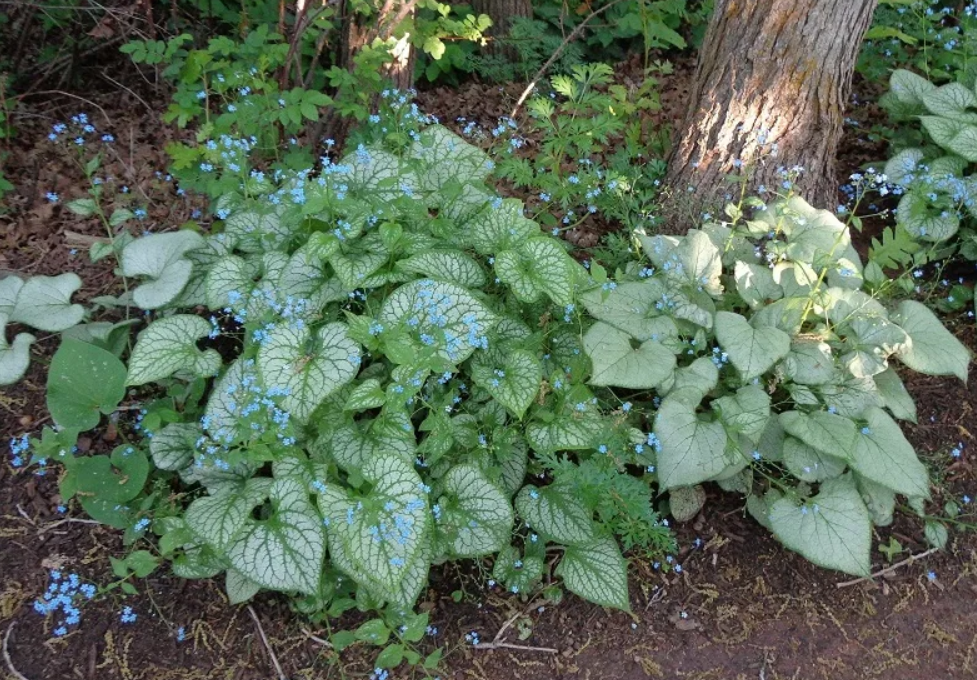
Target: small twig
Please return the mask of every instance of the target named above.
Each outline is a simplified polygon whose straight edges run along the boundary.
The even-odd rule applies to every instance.
[[[535,87],[538,81],[561,54],[568,44],[574,40],[582,31],[591,20],[622,1],[623,0],[613,0],[602,7],[594,11],[588,16],[578,25],[574,29],[563,41],[560,45],[543,65],[523,91],[512,110],[509,117],[514,118],[518,110]]]
[[[535,601],[531,601],[526,609],[518,612],[505,621],[495,635],[492,641],[487,643],[474,645],[473,649],[486,650],[499,649],[501,648],[528,651],[532,651],[557,654],[559,651],[553,648],[519,645],[502,641],[501,639],[510,626],[536,606]]]
[[[9,639],[16,622],[11,622],[4,636],[2,651],[3,657],[8,670],[17,680],[27,680],[29,679],[18,671],[13,664],[8,649]]]
[[[84,102],[98,109],[102,114],[108,124],[113,127],[112,119],[108,115],[104,108],[92,101],[84,97],[61,90],[56,89],[54,90],[46,90],[34,92],[28,92],[18,95],[14,98],[19,100],[29,96],[38,96],[52,94],[70,97]]]
[[[503,649],[510,649],[524,651],[531,651],[554,654],[559,653],[557,649],[545,647],[541,647],[518,645],[505,642],[492,642],[473,646],[473,649],[484,650]]]
[[[64,242],[67,247],[75,247],[77,246],[90,247],[94,244],[99,243],[107,244],[112,242],[106,237],[101,237],[78,233],[68,230],[64,230]]]
[[[115,85],[125,90],[134,96],[149,112],[153,112],[154,108],[150,105],[139,95],[133,90],[124,84],[108,75],[102,71],[101,76]]]
[[[247,605],[247,610],[255,623],[261,639],[269,655],[275,669],[278,674],[279,680],[288,680],[288,678],[284,673],[282,668],[267,638],[259,619],[256,614],[251,605]]]
[[[301,628],[302,632],[310,639],[315,642],[328,648],[332,648],[333,646],[330,642],[322,638],[315,635],[305,628]]]
[[[835,584],[837,588],[841,588],[851,586],[892,572],[903,566],[910,564],[927,557],[940,549],[934,547],[924,552],[915,555],[911,555],[907,558],[878,571],[867,576]]]
[[[43,526],[38,529],[38,535],[42,534],[54,529],[59,526],[66,523],[75,523],[95,525],[99,525],[101,523],[95,520],[79,518],[65,518]]]

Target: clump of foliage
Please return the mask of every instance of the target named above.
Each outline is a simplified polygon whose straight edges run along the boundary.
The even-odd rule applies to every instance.
[[[977,215],[977,191],[974,177],[969,171],[971,164],[977,160],[977,94],[974,81],[949,83],[939,87],[910,71],[896,70],[891,77],[889,90],[881,104],[899,121],[919,120],[924,135],[903,139],[902,148],[886,163],[885,172],[888,180],[902,196],[897,209],[897,226],[918,241],[939,244],[944,255],[958,253],[969,260],[977,260],[977,231],[974,227],[974,219]]]
[[[608,53],[621,57],[626,54],[627,49],[637,47],[647,52],[652,49],[673,48],[684,49],[688,44],[681,31],[688,29],[694,39],[700,38],[712,10],[712,3],[692,0],[626,0],[615,3],[586,26],[582,43],[593,52],[586,57],[608,59]],[[535,16],[549,25],[551,30],[560,35],[567,35],[592,13],[611,3],[593,3],[586,0],[571,0],[567,2],[543,2],[534,7]]]
[[[911,299],[889,304],[882,295],[893,282],[870,287],[846,226],[827,211],[815,210],[798,197],[786,197],[766,205],[754,200],[755,218],[746,220],[738,207],[730,206],[728,223],[708,223],[682,237],[640,235],[650,266],[633,262],[611,291],[587,291],[581,300],[595,319],[582,340],[594,366],[590,384],[626,389],[636,408],[654,414],[653,447],[638,446],[642,455],[652,456],[660,488],[669,490],[674,515],[694,517],[706,497],[697,486],[708,480],[747,496],[747,509],[783,543],[818,565],[858,575],[869,574],[872,526],[891,523],[896,495],[906,496],[919,511],[930,494],[929,475],[893,418],[915,421],[916,408],[891,363],[894,358],[917,372],[966,378],[970,355],[927,307]]]
[[[974,41],[974,22],[977,18],[977,5],[971,2],[965,5],[947,0],[880,0],[872,25],[867,33],[857,65],[858,71],[872,80],[882,80],[894,67],[915,69],[936,82],[953,80],[962,69],[975,75],[972,57],[977,51]]]
[[[634,445],[647,439],[640,414],[619,403],[601,403],[587,383],[595,374],[581,341],[580,295],[602,286],[535,222],[523,216],[521,201],[496,197],[484,183],[493,164],[483,152],[389,94],[390,112],[363,131],[353,151],[337,162],[324,157],[317,168],[267,173],[248,167],[248,153],[216,154],[207,186],[218,218],[208,234],[191,228],[122,239],[116,253],[127,290],[116,299],[100,298],[101,306],[143,310],[145,322],[129,350],[132,321],[98,322],[69,298],[81,283],[75,275],[4,280],[5,318],[64,335],[48,375],[48,405],[57,428],[32,441],[35,462],[54,461],[65,467],[59,491],[99,521],[123,530],[130,544],[155,536],[160,554],[180,577],[203,579],[224,573],[230,601],[243,602],[262,589],[287,592],[302,612],[335,615],[352,607],[381,610],[392,628],[407,623],[433,563],[491,557],[492,579],[513,593],[528,593],[556,578],[569,590],[602,605],[629,609],[626,564],[617,539],[657,555],[675,545],[653,509],[650,459]],[[136,434],[111,452],[83,455],[72,449],[78,433],[96,427],[128,397],[142,401]],[[99,213],[97,190],[68,205],[81,214]],[[4,383],[24,371],[4,355]],[[555,544],[564,551],[554,571],[545,551]],[[218,148],[236,149],[243,141],[219,141]]]
[[[494,138],[495,176],[533,194],[539,206],[538,219],[555,233],[567,231],[596,215],[625,224],[638,223],[652,211],[657,191],[657,179],[664,174],[665,164],[659,159],[646,159],[644,155],[657,139],[640,114],[660,109],[657,73],[670,73],[670,64],[657,62],[649,71],[641,89],[636,93],[613,81],[614,71],[604,63],[574,66],[569,75],[557,75],[550,80],[552,90],[547,94],[539,93],[526,103],[529,116],[527,133],[542,140],[531,156],[520,152],[525,141],[513,121],[503,120],[491,133]]]

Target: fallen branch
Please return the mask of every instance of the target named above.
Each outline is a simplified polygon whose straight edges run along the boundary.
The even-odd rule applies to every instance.
[[[878,571],[867,576],[835,584],[837,588],[841,588],[850,586],[882,576],[892,572],[903,566],[914,563],[914,562],[925,558],[938,551],[938,548],[932,548],[924,552],[910,556],[903,560]]]
[[[279,680],[288,680],[288,678],[284,673],[282,668],[267,638],[259,619],[256,614],[252,606],[248,604],[247,610],[255,623],[261,639],[269,655],[273,665],[278,675]]]
[[[2,654],[8,670],[16,680],[28,680],[28,678],[19,672],[14,666],[8,651],[8,645],[11,634],[16,622],[12,622],[8,628],[4,636],[2,648]]]

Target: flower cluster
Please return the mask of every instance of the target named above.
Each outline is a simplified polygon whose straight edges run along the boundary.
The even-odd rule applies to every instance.
[[[94,585],[82,582],[81,578],[75,573],[64,574],[59,570],[52,570],[49,575],[48,587],[44,594],[34,602],[33,607],[35,611],[43,616],[60,613],[61,617],[56,622],[54,634],[59,637],[67,634],[70,627],[80,623],[81,613],[77,605],[80,601],[93,599],[97,591]]]

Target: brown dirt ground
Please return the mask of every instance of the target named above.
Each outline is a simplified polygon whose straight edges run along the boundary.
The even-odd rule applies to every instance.
[[[553,607],[481,589],[474,566],[464,565],[436,571],[423,604],[440,633],[421,645],[427,651],[444,644],[448,653],[440,677],[496,680],[684,678],[702,680],[859,680],[867,678],[956,680],[977,677],[977,541],[971,533],[952,533],[950,549],[899,569],[889,577],[838,589],[843,577],[816,568],[781,547],[744,514],[738,499],[712,489],[709,504],[693,523],[679,527],[683,573],[662,574],[636,556],[631,567],[633,616],[601,609],[572,597]],[[9,468],[5,452],[0,472],[0,630],[6,656],[0,670],[5,680],[197,680],[277,678],[262,632],[289,679],[364,678],[371,672],[372,651],[353,648],[340,657],[308,636],[326,634],[289,611],[284,600],[264,594],[254,604],[261,630],[245,608],[227,606],[220,581],[189,582],[157,574],[140,584],[141,595],[124,601],[113,594],[84,605],[81,624],[64,638],[53,638],[50,623],[33,611],[30,604],[46,589],[47,569],[59,566],[101,586],[112,580],[108,557],[123,550],[117,533],[87,523],[76,506],[59,516],[56,480]],[[97,236],[98,229],[43,201],[44,192],[55,190],[65,199],[77,196],[80,170],[44,140],[49,125],[77,107],[56,98],[34,108],[23,122],[7,172],[18,186],[5,217],[0,217],[0,270],[50,275],[71,268],[85,280],[82,299],[107,291],[111,278],[107,267],[70,254],[67,231]],[[969,388],[951,379],[911,376],[907,383],[920,408],[920,425],[905,428],[940,480],[940,494],[977,496],[974,461],[977,396],[977,376],[972,375]],[[145,222],[150,229],[181,223],[192,209],[153,173],[166,167],[160,150],[168,134],[146,107],[124,92],[99,98],[122,152],[111,160],[108,172],[161,205]],[[0,436],[2,440],[40,427],[46,420],[43,397],[44,366],[54,346],[49,339],[35,346],[32,372],[18,387],[0,391]],[[421,94],[426,108],[449,121],[460,115],[490,123],[506,111],[520,88],[479,85]],[[848,171],[884,155],[884,145],[861,140],[862,131],[852,128],[842,150],[842,164]],[[882,543],[894,536],[914,554],[926,549],[918,522],[903,518],[879,533]],[[509,620],[505,642],[554,649],[556,653],[514,649],[486,650],[464,645],[464,634],[475,629],[486,643]],[[663,120],[674,120],[690,70],[686,62],[665,85]],[[948,323],[971,348],[977,351],[977,334],[972,324]],[[120,624],[119,611],[128,604],[140,615],[137,624]],[[949,458],[948,445],[959,440],[967,445],[960,460]],[[422,677],[403,667],[391,672],[391,678]],[[461,588],[467,596],[456,604],[449,594]],[[175,630],[184,625],[187,641],[176,642]],[[108,446],[103,432],[87,445]]]

